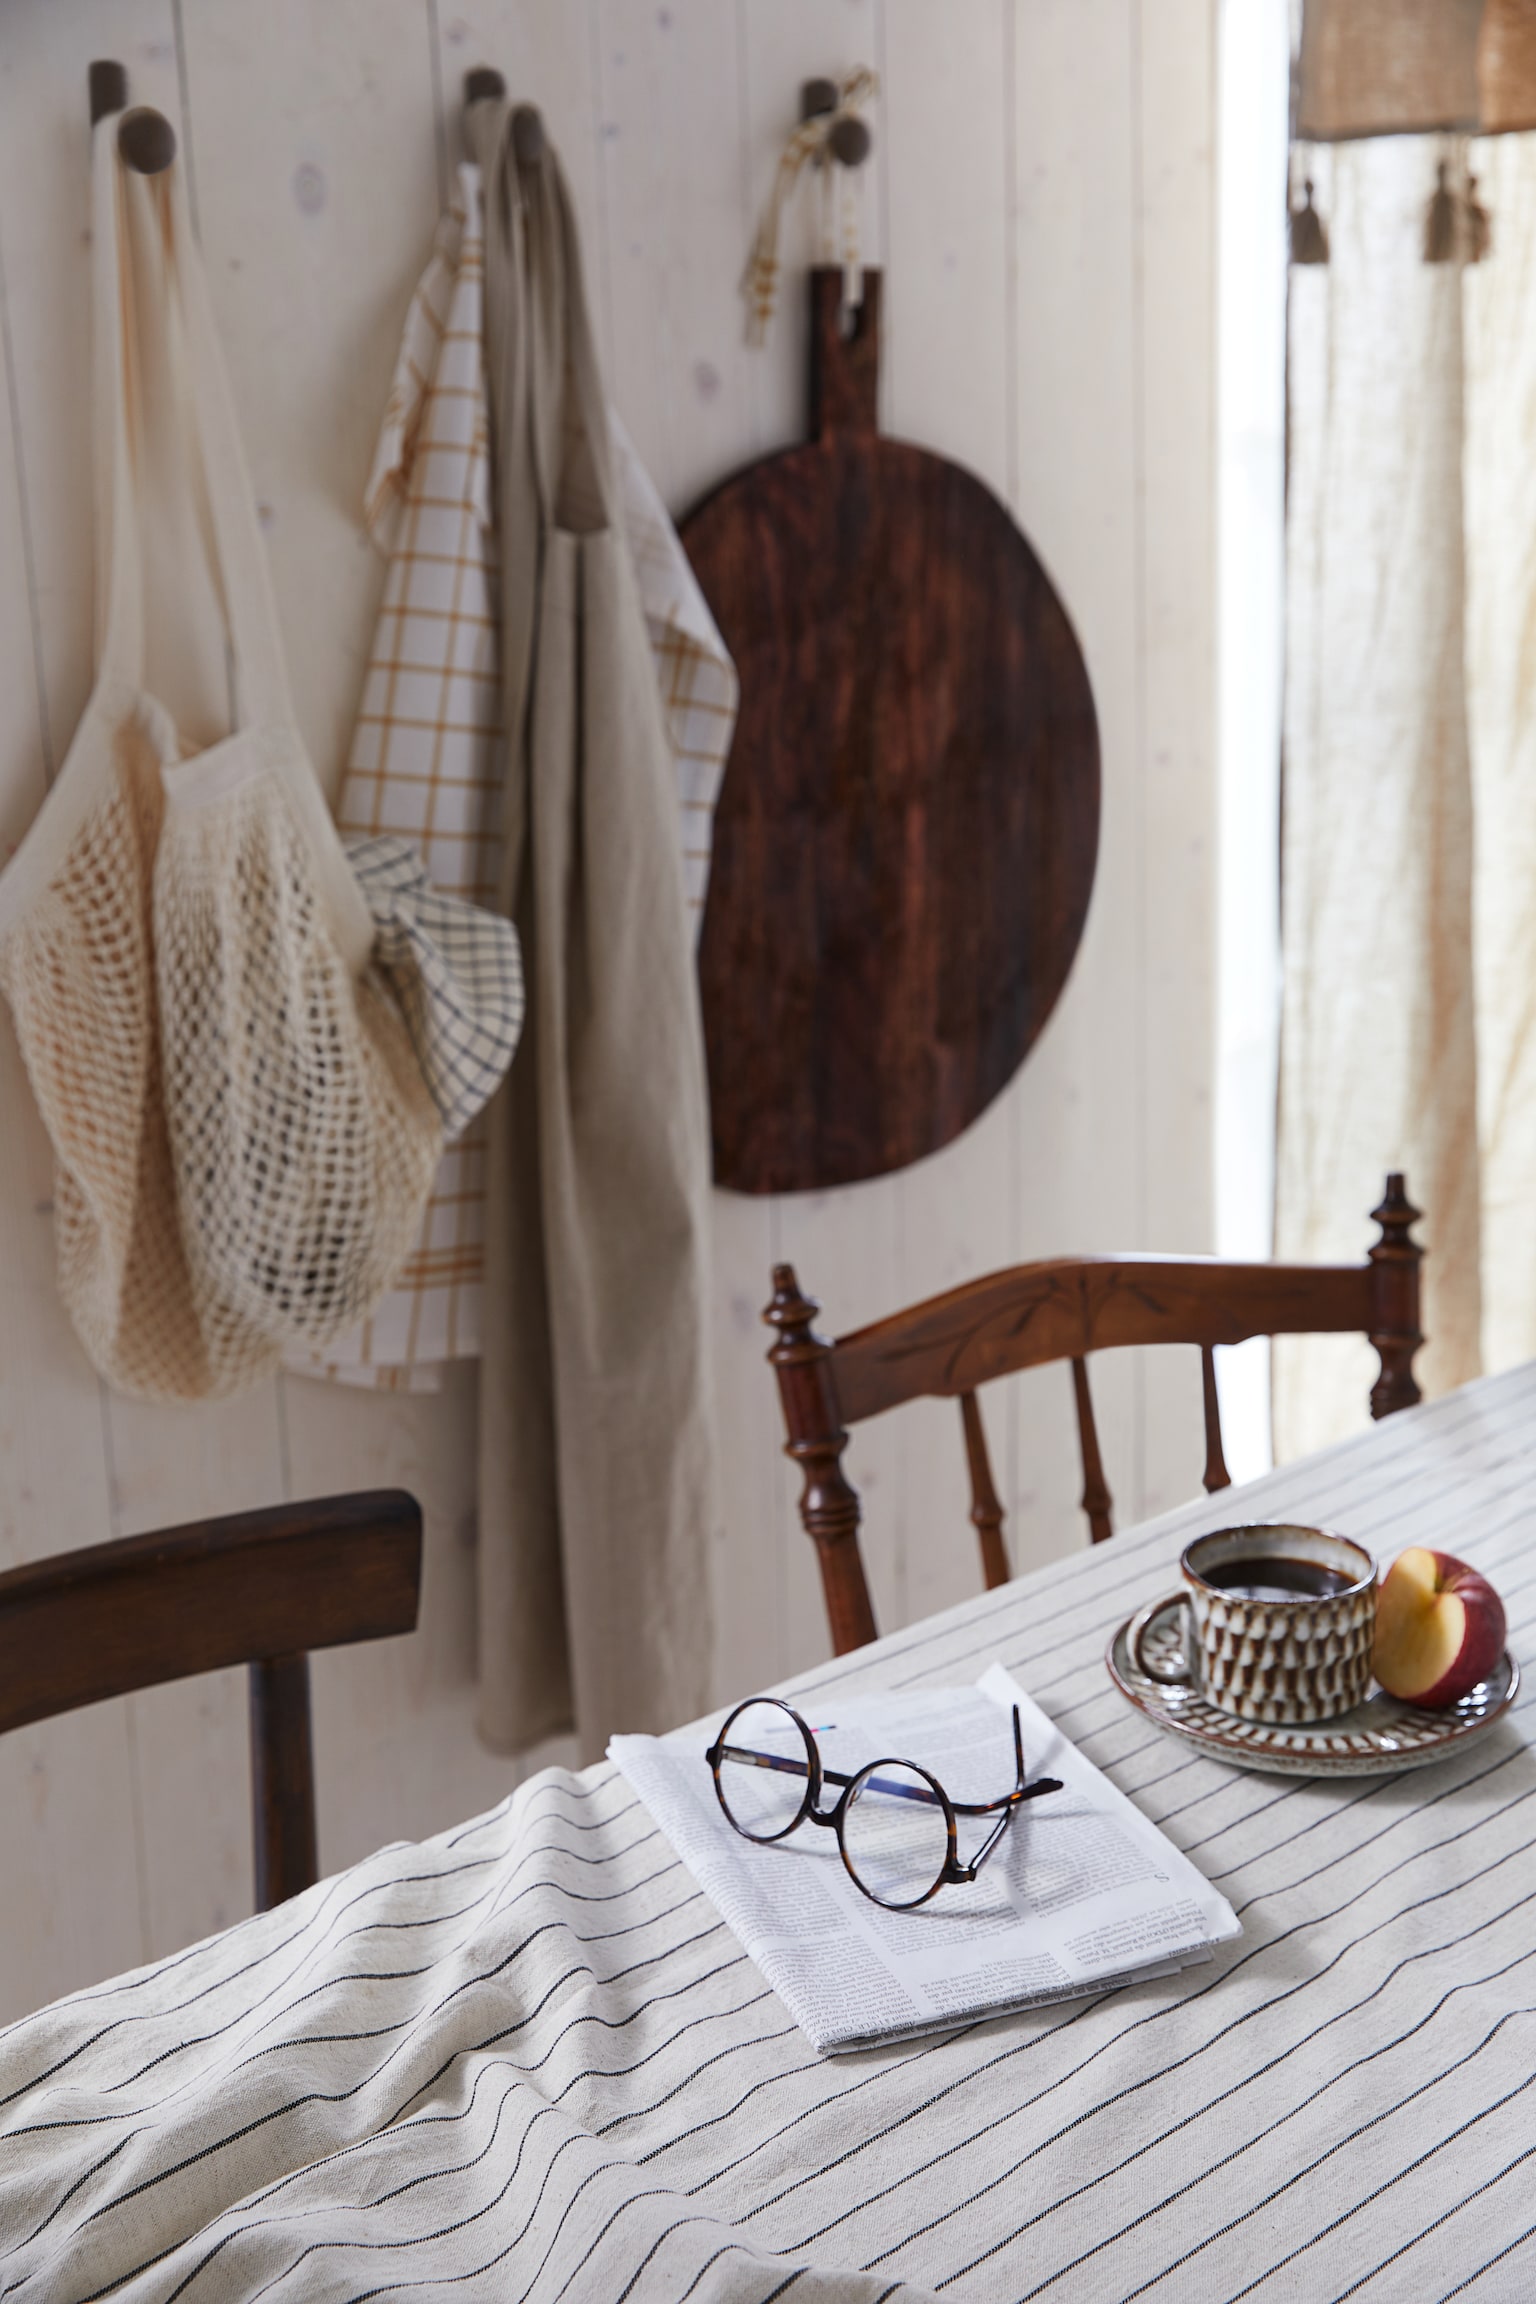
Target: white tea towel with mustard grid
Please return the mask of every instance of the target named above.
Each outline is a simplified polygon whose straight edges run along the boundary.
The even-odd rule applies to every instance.
[[[0,884],[0,978],[54,1152],[60,1289],[91,1362],[116,1387],[156,1399],[187,1400],[228,1394],[273,1365],[287,1347],[321,1348],[365,1313],[393,1279],[416,1231],[442,1144],[441,1123],[386,982],[371,964],[373,925],[294,723],[265,560],[178,164],[150,180],[122,167],[110,118],[94,134],[95,445],[98,590],[96,684],[61,773]]]
[[[434,887],[484,906],[496,901],[504,760],[495,612],[498,548],[491,498],[483,325],[483,224],[478,166],[465,163],[410,309],[365,501],[365,521],[390,565],[337,819],[356,864],[359,840],[399,834],[419,848]],[[615,416],[611,418],[622,523],[636,572],[675,765],[684,879],[696,943],[707,891],[714,807],[735,723],[737,675],[659,495]],[[436,1389],[445,1362],[479,1357],[483,1274],[485,1122],[450,1134],[418,1240],[397,1283],[368,1320],[321,1355],[291,1358],[299,1371],[383,1389]]]

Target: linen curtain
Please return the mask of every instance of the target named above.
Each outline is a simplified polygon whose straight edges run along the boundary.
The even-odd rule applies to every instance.
[[[1282,850],[1283,990],[1275,1253],[1286,1260],[1358,1260],[1370,1234],[1364,1220],[1389,1168],[1404,1168],[1429,1252],[1419,1379],[1428,1395],[1536,1352],[1536,136],[1470,140],[1440,135],[1376,138],[1306,150],[1294,174],[1313,178],[1331,260],[1291,269],[1288,365],[1287,611]],[[1277,1455],[1319,1447],[1363,1422],[1375,1358],[1362,1338],[1277,1341],[1274,1368]],[[1425,262],[1426,215],[1440,164],[1461,201],[1470,169],[1492,221],[1492,249],[1478,264]]]

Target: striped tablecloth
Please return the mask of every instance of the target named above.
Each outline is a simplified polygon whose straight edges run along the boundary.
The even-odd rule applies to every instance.
[[[1531,1655],[1536,1599],[1536,1366],[1481,1384],[1250,1487],[1194,1506],[791,1683],[801,1690],[957,1682],[996,1657],[1231,1899],[1245,1933],[1206,1968],[926,2043],[834,2060],[814,2055],[611,1767],[538,1777],[502,1809],[424,1846],[391,1848],[285,1907],[154,1967],[52,2006],[0,2035],[0,2295],[29,2299],[313,2298],[866,2299],[909,2297],[1093,2300],[1511,2299],[1536,2296],[1536,1797],[1529,1702],[1458,1758],[1421,1773],[1355,1783],[1291,1782],[1228,1770],[1161,1737],[1120,1702],[1100,1660],[1116,1623],[1163,1587],[1189,1534],[1239,1515],[1323,1520],[1387,1554],[1422,1540],[1480,1563],[1506,1595],[1514,1650]]]

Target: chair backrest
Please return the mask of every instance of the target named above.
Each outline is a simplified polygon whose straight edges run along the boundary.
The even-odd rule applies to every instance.
[[[1199,1345],[1202,1363],[1208,1493],[1230,1484],[1222,1448],[1213,1348],[1258,1335],[1361,1331],[1376,1349],[1381,1369],[1370,1395],[1371,1414],[1379,1418],[1420,1399],[1411,1361],[1423,1339],[1419,1324],[1420,1247],[1409,1234],[1417,1215],[1395,1173],[1373,1215],[1380,1231],[1363,1264],[1348,1266],[1243,1265],[1201,1257],[1175,1260],[1147,1255],[1050,1259],[999,1272],[908,1308],[832,1343],[814,1332],[818,1303],[802,1294],[793,1266],[774,1267],[774,1295],[763,1316],[778,1332],[768,1355],[777,1372],[789,1454],[802,1468],[801,1517],[818,1555],[834,1649],[840,1654],[877,1636],[859,1544],[860,1502],[841,1465],[850,1425],[920,1396],[954,1397],[960,1404],[976,1528],[989,1589],[1010,1574],[976,1389],[991,1379],[1057,1360],[1071,1360],[1084,1478],[1082,1501],[1095,1543],[1112,1534],[1112,1507],[1094,1419],[1086,1358],[1100,1348],[1165,1343]]]
[[[117,1695],[240,1663],[250,1665],[251,1752],[257,1910],[267,1909],[315,1882],[317,1862],[307,1652],[412,1631],[418,1616],[422,1515],[414,1497],[382,1490],[239,1514],[55,1555],[0,1575],[0,1733]]]

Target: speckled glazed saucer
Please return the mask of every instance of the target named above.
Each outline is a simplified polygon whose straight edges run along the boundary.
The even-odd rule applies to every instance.
[[[1279,1727],[1246,1722],[1213,1706],[1191,1688],[1156,1682],[1131,1664],[1128,1642],[1130,1619],[1115,1634],[1106,1653],[1107,1668],[1119,1691],[1157,1726],[1215,1758],[1252,1770],[1305,1777],[1384,1775],[1434,1763],[1485,1732],[1513,1704],[1520,1685],[1519,1668],[1506,1650],[1496,1671],[1457,1705],[1439,1713],[1422,1712],[1376,1689],[1358,1708],[1315,1726]],[[1179,1644],[1179,1600],[1173,1599],[1149,1621],[1143,1652],[1175,1654]]]

